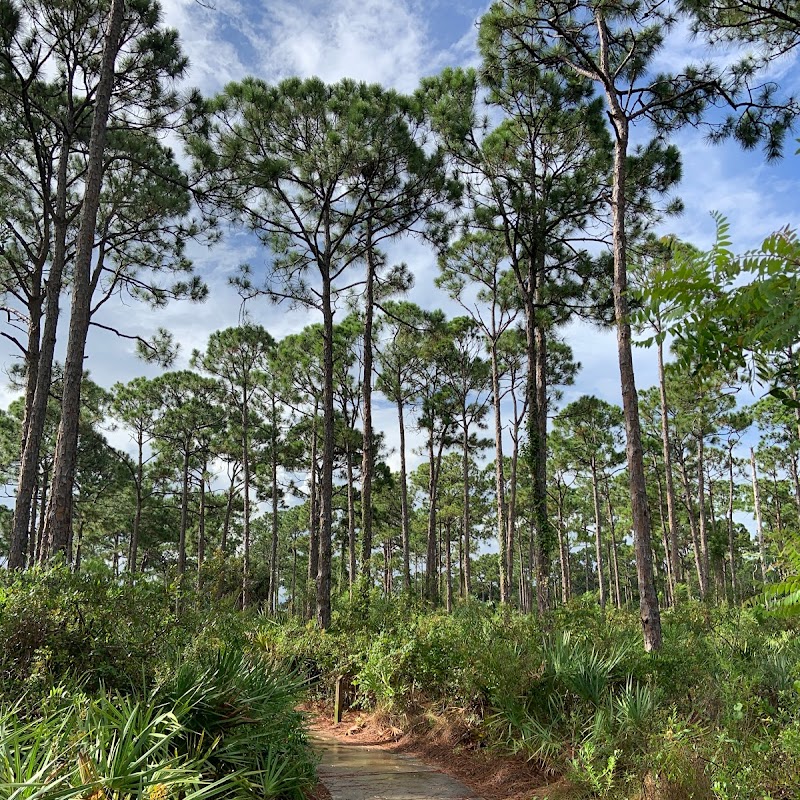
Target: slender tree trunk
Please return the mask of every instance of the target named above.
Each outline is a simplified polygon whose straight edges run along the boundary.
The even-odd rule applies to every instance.
[[[355,505],[353,479],[353,473],[352,454],[349,441],[346,446],[347,491],[348,511],[348,565],[349,589],[350,599],[353,599],[354,588],[356,579],[356,543],[355,520]],[[369,585],[369,581],[365,581],[365,586]]]
[[[186,537],[188,525],[189,472],[189,443],[184,443],[181,492],[181,509],[178,550],[178,569],[179,585],[182,584],[183,577],[186,569]]]
[[[321,484],[320,488],[321,498],[319,542],[319,559],[317,577],[317,623],[322,630],[330,628],[331,616],[331,557],[333,470],[335,445],[334,432],[334,372],[332,291],[330,275],[330,264],[326,264],[322,278],[323,344],[324,387],[323,392],[323,442]]]
[[[438,451],[434,452],[433,434],[431,429],[428,445],[430,470],[429,481],[429,502],[426,575],[426,596],[428,600],[434,603],[438,602],[437,565],[436,545],[438,490],[438,481],[442,455],[444,447],[445,436],[443,432]]]
[[[405,444],[405,432],[403,406],[402,398],[398,397],[397,403],[399,434],[400,466],[400,491],[401,513],[401,528],[403,563],[403,587],[405,591],[410,591],[411,587],[410,553],[410,531],[408,502],[407,475]]]
[[[568,535],[564,521],[563,508],[563,495],[559,491],[558,509],[559,555],[561,575],[561,594],[562,603],[566,605],[569,602],[571,594],[569,562],[569,549],[566,540]]]
[[[445,525],[445,531],[446,541],[445,545],[446,575],[446,609],[447,613],[451,613],[453,604],[452,577],[452,564],[451,541],[451,521],[449,518]]]
[[[654,473],[656,477],[658,494],[658,507],[662,533],[662,545],[664,549],[667,577],[666,593],[667,601],[667,605],[674,605],[675,589],[675,583],[672,569],[670,561],[669,540],[669,534],[666,521],[664,515],[664,493],[662,487],[661,479],[654,456]]]
[[[36,563],[41,563],[45,560],[46,556],[45,523],[45,517],[49,492],[49,484],[50,466],[46,459],[41,466],[41,478],[42,482],[41,497],[39,504],[39,518],[35,541],[35,559]]]
[[[616,524],[608,482],[606,480],[606,495],[607,509],[609,521],[609,527],[611,538],[614,579],[615,599],[617,608],[622,608],[622,596],[620,586],[620,580],[618,558],[618,546],[616,538]]]
[[[513,586],[514,570],[514,547],[516,535],[517,503],[518,474],[519,462],[520,417],[517,413],[517,404],[516,397],[513,397],[513,411],[514,415],[513,426],[511,465],[510,476],[507,529],[508,542],[507,547],[508,562],[507,571],[509,587]],[[520,595],[520,606],[523,598]]]
[[[697,495],[698,507],[698,524],[702,570],[704,575],[706,590],[708,590],[710,567],[708,536],[708,529],[706,515],[705,490],[705,477],[704,438],[702,433],[698,436],[697,447],[697,455],[698,491]]]
[[[316,595],[314,588],[316,584],[319,562],[319,515],[317,473],[317,458],[318,442],[317,425],[318,405],[315,401],[314,413],[312,425],[311,462],[309,509],[310,516],[309,523],[309,555],[308,560],[306,616],[310,619],[313,615],[313,606]]]
[[[40,450],[46,419],[52,379],[52,369],[56,340],[63,271],[66,260],[67,214],[67,170],[69,158],[69,141],[65,138],[60,149],[57,171],[57,185],[54,227],[54,248],[45,293],[45,321],[40,343],[38,325],[29,338],[29,349],[35,339],[37,353],[29,353],[25,412],[21,456],[8,562],[9,569],[21,569],[24,565],[25,542],[31,518],[31,508],[38,476]]]
[[[717,599],[719,603],[726,599],[726,587],[722,565],[724,558],[715,553],[711,562],[715,575]],[[714,499],[713,480],[709,469],[707,476],[708,494],[708,505],[710,516],[711,535],[714,541],[718,541],[718,524]]]
[[[659,341],[658,346],[658,370],[661,417],[662,450],[664,463],[666,494],[669,528],[670,557],[674,582],[682,583],[684,579],[682,566],[679,552],[677,520],[677,510],[672,467],[672,453],[669,430],[668,406],[663,351],[663,342]],[[673,600],[675,595],[673,590]]]
[[[206,519],[206,485],[207,457],[204,457],[204,462],[200,473],[199,496],[198,523],[197,564],[197,584],[198,592],[202,592],[203,582],[202,569],[205,561],[206,539],[205,523]]]
[[[646,487],[638,403],[632,355],[630,318],[627,291],[627,242],[625,226],[626,206],[626,166],[629,130],[627,119],[613,92],[609,90],[608,97],[615,134],[612,198],[612,222],[614,277],[613,289],[622,397],[626,434],[626,446],[633,526],[633,533],[644,647],[647,652],[660,649],[662,641],[660,613],[653,572],[652,555],[650,543],[651,526]],[[600,48],[606,48],[603,58],[607,61],[607,43]]]
[[[36,562],[37,526],[37,516],[39,508],[38,499],[39,501],[39,475],[37,470],[36,482],[33,497],[33,503],[30,514],[30,527],[27,540],[27,564],[33,566]],[[23,562],[23,568],[26,562]]]
[[[727,525],[728,541],[728,553],[730,564],[730,578],[733,602],[737,604],[739,593],[736,574],[736,556],[735,543],[734,520],[733,518],[735,489],[734,482],[734,460],[732,448],[729,448],[728,459],[729,472],[728,489]]]
[[[597,473],[596,464],[592,458],[591,466],[593,502],[595,517],[595,544],[600,608],[605,611],[606,604],[606,590],[603,569],[602,544],[601,531],[601,517]]]
[[[242,456],[243,478],[243,561],[242,584],[242,608],[248,608],[250,603],[250,548],[251,540],[250,513],[250,475],[249,442],[249,411],[247,395],[248,391],[246,382],[243,388],[243,399],[241,412],[242,430]]]
[[[362,394],[363,400],[362,505],[362,557],[361,570],[364,583],[365,600],[367,599],[371,578],[371,560],[373,529],[372,489],[374,460],[373,454],[372,404],[373,338],[374,294],[374,284],[376,272],[375,257],[372,242],[372,222],[368,219],[366,248],[367,260],[367,271],[365,291],[365,312],[364,329]]]
[[[272,422],[271,431],[271,474],[272,490],[271,494],[272,504],[270,562],[271,612],[276,615],[278,608],[279,584],[278,555],[279,523],[278,465],[278,446],[277,433],[279,418],[275,394],[272,394],[271,399]]]
[[[500,383],[497,349],[497,337],[491,339],[491,368],[495,437],[495,471],[497,527],[500,598],[501,604],[507,604],[510,600],[510,589],[508,571],[508,538],[506,522],[506,507],[502,436],[503,430],[503,423],[501,406]]]
[[[756,521],[759,549],[759,558],[762,581],[766,583],[766,549],[763,525],[761,502],[758,480],[756,459],[754,450],[751,446],[750,451],[750,457],[752,473],[752,481]]]
[[[109,111],[115,77],[115,62],[119,49],[126,0],[112,0],[110,8],[91,127],[82,211],[72,278],[73,286],[69,332],[64,370],[61,418],[56,441],[52,483],[46,523],[48,548],[51,555],[64,552],[72,522],[72,498],[77,455],[78,430],[84,355],[91,310],[91,264],[104,167],[103,160]]]
[[[73,567],[73,572],[78,574],[82,561],[82,547],[84,527],[84,523],[82,519],[78,527],[75,557]],[[113,561],[113,568],[115,576],[118,576],[119,565],[118,550],[116,546]],[[118,534],[115,534],[115,545],[118,545]]]
[[[226,554],[228,538],[233,509],[234,498],[235,494],[235,484],[238,471],[235,466],[232,470],[230,485],[227,494],[226,508],[220,544],[220,548],[224,557]]]
[[[141,428],[137,431],[137,460],[135,490],[135,509],[129,551],[128,571],[132,581],[135,577],[137,568],[138,551],[143,501],[143,474],[144,470],[143,449],[143,432]]]
[[[535,329],[536,349],[535,376],[536,392],[535,416],[537,430],[535,440],[535,507],[537,546],[535,552],[536,579],[537,587],[537,608],[540,614],[549,608],[550,558],[554,536],[548,513],[547,502],[547,365],[548,355],[545,329],[541,324],[537,324]],[[540,290],[537,282],[536,305],[541,306]],[[544,272],[544,254],[541,255],[540,274]]]
[[[680,467],[681,477],[684,489],[684,499],[688,517],[692,541],[695,565],[699,591],[701,600],[705,599],[707,590],[707,586],[705,578],[705,574],[702,568],[702,557],[698,531],[698,522],[692,499],[687,467],[685,460],[682,456],[680,462]]]
[[[464,597],[469,598],[472,589],[471,570],[471,557],[470,534],[471,523],[470,506],[469,465],[469,446],[468,423],[465,415],[462,419],[463,430],[462,435],[462,471],[463,493],[462,499],[463,507],[463,516],[462,520],[464,549]]]

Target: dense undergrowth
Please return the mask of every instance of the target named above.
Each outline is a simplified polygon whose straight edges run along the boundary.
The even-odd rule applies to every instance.
[[[116,798],[301,798],[314,783],[314,766],[296,704],[306,694],[329,700],[338,676],[352,683],[352,702],[361,709],[386,711],[399,722],[448,720],[464,729],[469,745],[522,754],[551,775],[568,777],[578,796],[662,800],[782,800],[800,796],[800,641],[793,621],[758,618],[753,609],[713,608],[690,602],[664,612],[664,649],[655,656],[643,653],[636,614],[609,610],[604,616],[588,597],[558,610],[545,620],[475,603],[458,606],[452,614],[429,611],[401,598],[389,603],[374,596],[368,613],[343,603],[328,632],[294,619],[276,620],[184,595],[177,615],[175,593],[145,581],[133,587],[103,578],[56,571],[20,574],[0,585],[0,794],[0,800],[53,797]]]
[[[711,608],[691,602],[664,613],[665,648],[655,656],[642,652],[637,615],[609,610],[604,617],[594,604],[578,602],[555,612],[543,628],[535,618],[471,603],[460,607],[453,614],[427,613],[403,605],[374,601],[367,619],[354,611],[339,614],[331,631],[322,632],[298,622],[261,625],[256,641],[276,662],[304,671],[317,695],[328,698],[338,676],[349,676],[354,688],[354,702],[363,709],[383,709],[401,719],[449,716],[468,727],[471,743],[524,754],[547,771],[568,777],[585,797],[744,800],[800,797],[800,640],[789,622],[758,620],[752,610]]]
[[[72,575],[64,570],[20,574],[0,585],[0,744],[0,800],[79,797],[100,800],[191,798],[301,798],[314,783],[314,762],[307,747],[301,715],[294,709],[304,688],[300,678],[250,646],[257,617],[185,596],[176,616],[174,594],[155,584],[125,585],[100,577]]]

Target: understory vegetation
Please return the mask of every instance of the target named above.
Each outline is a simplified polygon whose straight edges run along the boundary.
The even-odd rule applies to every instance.
[[[351,609],[335,614],[332,628],[324,632],[293,620],[283,624],[267,623],[256,634],[257,645],[274,661],[305,673],[312,694],[329,701],[337,678],[343,677],[352,684],[351,703],[362,710],[387,712],[397,726],[453,724],[462,727],[464,747],[488,747],[503,753],[518,753],[535,762],[551,780],[566,776],[576,797],[755,800],[797,797],[800,790],[800,651],[793,622],[760,618],[755,610],[716,608],[688,602],[664,613],[664,646],[657,655],[642,652],[637,614],[624,610],[600,611],[593,596],[588,595],[558,609],[544,620],[473,602],[457,606],[452,613],[422,611],[402,602],[373,604],[368,619]]]
[[[379,712],[400,729],[456,727],[463,748],[520,755],[537,765],[546,780],[565,784],[573,798],[693,798],[697,800],[775,800],[800,793],[800,649],[796,620],[766,615],[760,608],[717,607],[688,600],[664,612],[664,647],[655,654],[641,649],[638,615],[630,609],[599,609],[594,594],[582,595],[542,618],[472,600],[456,604],[450,613],[432,609],[406,594],[387,600],[375,592],[368,603],[340,596],[327,631],[291,615],[270,616],[155,583],[123,584],[110,575],[74,574],[59,568],[7,576],[0,590],[0,637],[7,644],[0,653],[0,798],[68,797],[163,798],[239,797],[302,798],[316,783],[314,763],[298,704],[304,699],[331,703],[337,679],[343,679],[348,706],[366,712]]]
[[[6,643],[0,652],[0,798],[103,798],[118,800],[129,798],[302,798],[315,781],[314,762],[307,745],[302,717],[295,709],[303,687],[301,679],[251,646],[254,618],[218,604],[214,608],[183,597],[179,618],[175,613],[175,597],[159,585],[123,586],[104,577],[77,575],[60,569],[19,575],[0,586],[0,639]]]

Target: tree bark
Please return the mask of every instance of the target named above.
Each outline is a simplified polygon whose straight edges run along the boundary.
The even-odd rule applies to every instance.
[[[731,446],[728,453],[729,468],[727,522],[728,546],[730,565],[730,577],[733,603],[737,603],[739,593],[736,572],[736,558],[735,543],[734,520],[733,521],[735,487],[734,486],[734,458]]]
[[[178,550],[178,572],[179,588],[181,587],[186,568],[186,536],[188,524],[189,468],[189,442],[184,443],[182,474],[181,509]]]
[[[698,486],[697,491],[698,513],[698,527],[700,548],[701,564],[706,593],[708,589],[710,569],[710,565],[707,522],[706,515],[705,492],[705,480],[704,437],[700,432],[697,442],[697,457],[698,461],[697,468]]]
[[[402,398],[398,397],[397,403],[399,434],[400,466],[400,491],[401,513],[401,526],[403,561],[403,587],[405,591],[410,591],[411,587],[410,555],[410,531],[407,484],[407,472],[405,446],[405,430]]]
[[[347,482],[347,499],[348,507],[347,511],[348,527],[348,567],[349,589],[350,600],[353,600],[354,589],[357,576],[356,551],[355,512],[355,505],[353,481],[353,470],[351,446],[348,440],[345,456],[346,460]]]
[[[491,340],[491,370],[495,435],[495,473],[498,552],[500,592],[500,604],[507,604],[510,600],[508,568],[508,541],[506,521],[506,507],[502,436],[503,428],[497,348],[497,337]],[[494,305],[492,312],[494,318]]]
[[[135,578],[137,567],[138,551],[143,501],[143,467],[144,463],[143,456],[143,432],[140,427],[137,433],[137,453],[135,510],[129,550],[128,570],[131,580]]]
[[[73,274],[73,287],[69,333],[64,371],[61,419],[56,443],[52,483],[46,523],[49,555],[65,552],[72,523],[72,498],[76,465],[81,389],[84,355],[90,317],[91,291],[90,275],[96,225],[104,167],[103,160],[110,104],[115,81],[115,62],[119,49],[126,0],[112,0],[109,13],[91,128],[88,159],[80,226],[78,234]]]
[[[334,390],[333,315],[330,264],[326,264],[322,276],[323,346],[323,371],[324,377],[323,400],[323,441],[320,498],[319,559],[317,574],[317,622],[320,628],[324,630],[330,627],[331,617],[331,554],[333,471],[335,442],[334,435]]]
[[[202,569],[205,559],[206,541],[205,528],[206,506],[206,481],[205,476],[207,468],[207,456],[202,465],[200,476],[199,495],[198,523],[197,564],[197,586],[198,592],[202,591],[203,585]]]
[[[633,533],[644,647],[648,652],[660,649],[662,642],[660,611],[655,586],[650,542],[651,530],[650,512],[647,498],[638,403],[632,356],[630,318],[627,291],[627,242],[625,225],[626,203],[626,165],[629,131],[629,123],[613,91],[607,91],[615,135],[612,198],[612,222],[614,277],[613,291],[624,420],[626,432],[626,447],[633,526]],[[607,63],[607,41],[601,48],[601,55]],[[606,25],[600,20],[600,29]]]
[[[603,571],[603,564],[601,530],[601,517],[598,484],[597,469],[593,458],[591,464],[592,488],[593,502],[595,517],[595,542],[599,596],[599,601],[601,610],[605,611],[606,603],[606,592],[605,581]]]
[[[465,415],[462,419],[463,428],[462,443],[462,473],[463,493],[462,497],[463,509],[462,525],[463,529],[464,557],[464,569],[463,578],[465,599],[471,594],[471,564],[470,529],[471,525],[470,504],[469,469],[469,446],[468,423]]]
[[[309,513],[309,554],[308,559],[306,616],[310,619],[314,613],[313,605],[316,601],[316,593],[315,588],[319,563],[319,494],[317,482],[317,458],[318,442],[317,425],[318,405],[315,401],[314,413],[312,424],[312,440],[311,447]]]
[[[705,574],[702,568],[702,555],[699,541],[697,516],[692,501],[687,466],[682,455],[680,461],[681,476],[684,489],[684,496],[692,541],[696,572],[701,601],[705,599],[707,590],[707,585],[705,579]]]
[[[243,499],[243,559],[242,582],[242,607],[247,608],[250,603],[250,546],[251,542],[250,511],[250,475],[249,442],[249,411],[247,395],[248,389],[246,381],[243,388],[243,396],[241,412],[242,432]]]
[[[373,466],[372,396],[374,285],[376,269],[372,238],[372,221],[368,219],[366,248],[367,270],[365,293],[365,308],[362,392],[363,401],[362,418],[363,422],[362,467],[362,556],[361,571],[364,584],[363,589],[367,600],[371,579],[372,527],[373,518],[372,500]]]
[[[616,538],[616,525],[608,482],[606,479],[606,498],[612,549],[612,557],[614,577],[615,599],[617,608],[622,608],[622,597],[620,585],[620,581],[618,559],[618,546]]]
[[[25,543],[30,522],[33,497],[38,477],[39,458],[52,380],[52,369],[56,340],[63,271],[66,261],[67,213],[67,170],[69,158],[69,144],[66,138],[60,149],[57,173],[56,207],[54,217],[54,242],[52,258],[45,293],[45,321],[40,343],[38,330],[28,338],[36,340],[35,368],[33,354],[29,354],[25,414],[23,425],[22,447],[8,564],[9,569],[21,569],[24,565]]]
[[[758,482],[757,470],[757,466],[754,449],[750,447],[750,457],[752,473],[752,481],[758,540],[759,550],[759,559],[761,571],[762,581],[766,583],[766,549],[764,533],[760,493]]]
[[[273,614],[277,613],[279,584],[278,557],[279,519],[278,474],[278,442],[277,431],[279,418],[275,395],[272,393],[271,400],[272,421],[271,440],[271,455],[272,507],[271,530],[270,567],[270,609]]]
[[[659,341],[658,346],[658,370],[661,417],[662,450],[664,463],[666,496],[669,528],[669,540],[673,579],[675,583],[682,583],[684,579],[682,566],[679,551],[677,521],[677,510],[672,467],[672,455],[669,430],[668,407],[663,351],[663,342]],[[675,595],[673,590],[673,599]]]

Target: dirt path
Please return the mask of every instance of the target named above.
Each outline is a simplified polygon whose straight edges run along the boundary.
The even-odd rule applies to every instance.
[[[316,731],[312,739],[315,748],[322,758],[317,772],[333,800],[481,800],[468,787],[437,769],[409,755],[388,752],[380,747],[343,742],[336,738]]]
[[[333,724],[329,710],[322,706],[309,706],[302,709],[309,714],[312,737],[321,753],[320,782],[311,800],[385,800],[447,798],[477,800],[575,800],[574,787],[567,782],[544,775],[522,757],[504,756],[473,743],[463,726],[445,723],[431,728],[429,719],[422,725],[409,724],[404,732],[373,716],[348,711],[340,725]],[[432,794],[430,782],[443,780],[451,786],[452,794]],[[402,793],[422,786],[422,793]],[[406,775],[400,784],[390,777]],[[383,792],[399,786],[398,794]],[[366,766],[365,776],[359,772]]]

